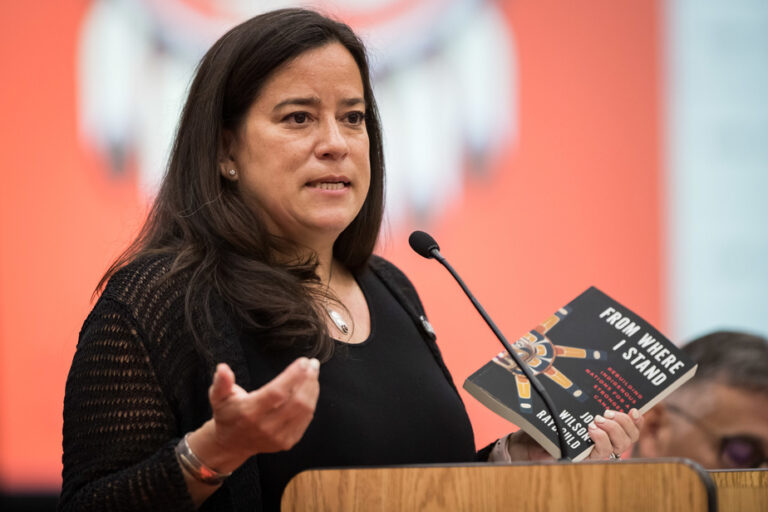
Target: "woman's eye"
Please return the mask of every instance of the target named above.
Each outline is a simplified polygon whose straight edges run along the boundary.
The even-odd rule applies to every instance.
[[[286,116],[285,120],[290,121],[296,124],[302,124],[306,123],[309,119],[309,115],[305,112],[295,112]]]
[[[354,111],[356,112],[351,112],[347,115],[347,119],[350,124],[357,125],[362,124],[365,118],[365,113],[358,111]]]

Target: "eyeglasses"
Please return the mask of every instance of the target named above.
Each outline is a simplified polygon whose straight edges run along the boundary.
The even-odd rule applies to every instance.
[[[719,440],[719,454],[721,463],[724,468],[739,469],[756,468],[764,464],[768,463],[768,459],[762,448],[762,443],[760,439],[750,435],[720,436],[714,432],[700,420],[679,407],[671,404],[665,404],[668,410],[679,415],[697,427],[710,437]]]

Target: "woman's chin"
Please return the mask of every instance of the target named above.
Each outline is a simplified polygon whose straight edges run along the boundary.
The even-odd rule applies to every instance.
[[[280,230],[286,237],[299,244],[312,246],[318,248],[319,245],[332,245],[338,237],[353,221],[355,217],[340,216],[342,217],[328,217],[308,219],[301,223],[301,226],[290,230]]]
[[[308,224],[311,228],[319,234],[325,234],[329,236],[338,236],[353,222],[359,211],[339,211],[337,212],[329,212],[325,214],[314,217]]]

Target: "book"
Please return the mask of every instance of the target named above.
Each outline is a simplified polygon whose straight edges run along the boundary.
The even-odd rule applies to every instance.
[[[626,413],[634,407],[642,413],[648,410],[695,374],[697,366],[689,357],[645,320],[596,288],[591,287],[512,344],[513,348],[529,366],[550,396],[563,423],[568,458],[577,461],[587,457],[594,446],[587,429],[595,416],[609,409]],[[467,378],[463,386],[471,395],[490,409],[524,430],[555,458],[561,458],[555,424],[543,401],[509,355],[504,350]]]

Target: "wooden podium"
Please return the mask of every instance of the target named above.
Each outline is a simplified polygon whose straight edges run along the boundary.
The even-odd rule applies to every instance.
[[[709,472],[717,488],[718,510],[722,512],[763,512],[768,511],[768,469],[757,469],[755,470],[714,470]]]
[[[300,473],[290,481],[283,495],[281,510],[285,512],[313,511],[406,512],[454,511],[473,512],[510,511],[569,511],[604,512],[620,510],[624,512],[647,511],[717,511],[715,487],[709,475],[699,466],[684,459],[660,459],[656,460],[633,460],[617,462],[548,463],[433,465],[313,470]]]

